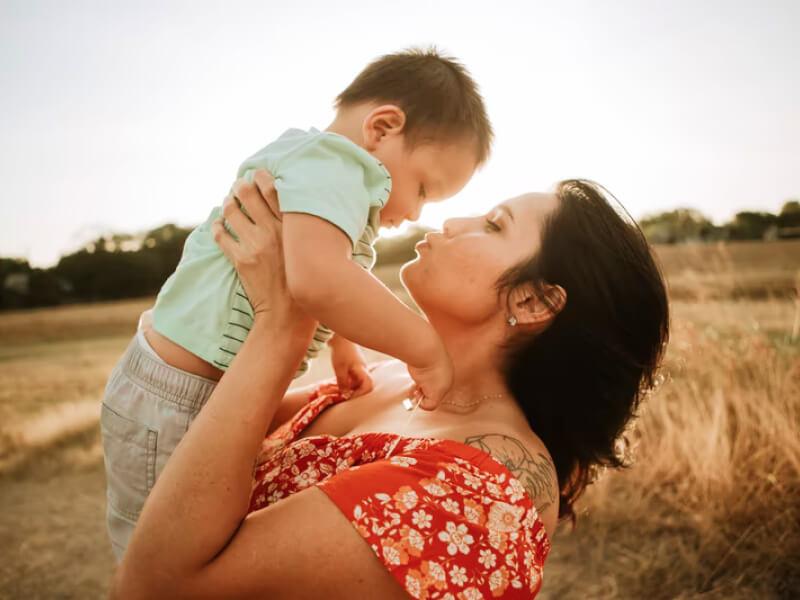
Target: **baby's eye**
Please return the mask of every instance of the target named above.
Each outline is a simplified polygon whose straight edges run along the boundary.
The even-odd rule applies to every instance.
[[[486,223],[486,227],[488,230],[497,232],[501,230],[500,226],[496,223],[490,220],[491,219],[486,219],[485,222]]]

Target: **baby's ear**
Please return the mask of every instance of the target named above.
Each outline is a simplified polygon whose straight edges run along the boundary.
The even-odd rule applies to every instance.
[[[387,104],[376,107],[368,113],[363,122],[362,129],[362,133],[364,138],[365,146],[368,151],[374,151],[383,139],[389,136],[401,135],[404,131],[406,120],[405,112],[398,106],[391,104]]]

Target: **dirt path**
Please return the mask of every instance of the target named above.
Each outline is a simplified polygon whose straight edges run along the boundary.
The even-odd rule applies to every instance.
[[[72,440],[69,445],[60,445],[46,454],[33,457],[28,462],[0,479],[0,546],[3,550],[3,559],[0,565],[0,598],[52,599],[71,598],[79,599],[104,598],[113,566],[113,558],[105,531],[105,479],[98,445],[99,435],[94,431]]]

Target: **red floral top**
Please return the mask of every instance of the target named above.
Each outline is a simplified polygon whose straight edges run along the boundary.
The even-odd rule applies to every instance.
[[[315,484],[329,496],[411,597],[425,599],[471,600],[485,598],[534,598],[541,586],[544,561],[550,549],[550,541],[529,495],[508,469],[483,450],[452,440],[429,438],[409,438],[390,433],[365,433],[339,437],[324,435],[295,439],[326,407],[344,400],[334,384],[320,387],[297,414],[265,439],[257,468],[250,506],[251,513]]]

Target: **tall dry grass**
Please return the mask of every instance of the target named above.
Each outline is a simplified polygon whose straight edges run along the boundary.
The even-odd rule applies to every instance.
[[[576,528],[556,536],[544,595],[549,598],[790,598],[800,596],[800,348],[789,332],[797,310],[792,302],[752,303],[720,302],[702,306],[674,304],[672,339],[664,366],[665,384],[644,403],[636,430],[636,463],[629,470],[604,474],[587,492]]]
[[[672,336],[664,368],[665,382],[643,405],[637,427],[636,463],[629,470],[606,473],[580,501],[577,528],[561,527],[546,565],[543,598],[573,599],[596,598],[800,598],[800,305],[794,300],[800,271],[800,241],[770,244],[658,247],[673,299]],[[96,434],[96,410],[105,380],[132,332],[139,313],[152,302],[148,299],[0,314],[0,498],[0,533],[20,531],[20,522],[32,524],[0,567],[0,596],[14,589],[13,597],[96,597],[111,561],[102,527],[102,468],[70,474],[75,465],[100,464]],[[85,558],[87,583],[76,582],[74,560],[57,552],[69,542],[97,552]],[[397,290],[397,271],[385,267],[379,273]],[[315,363],[312,377],[330,375],[323,358]],[[43,478],[41,465],[53,455],[59,459]],[[88,493],[98,495],[83,508],[71,508]],[[59,476],[56,488],[49,484],[51,473]],[[44,560],[42,547],[55,554]],[[21,497],[33,489],[30,503]],[[100,523],[95,531],[86,523]]]
[[[665,245],[656,246],[656,252],[660,259],[669,282],[671,298],[675,300],[690,300],[696,302],[725,299],[790,299],[795,297],[800,269],[800,240],[784,240],[772,242],[749,241],[732,243]]]

